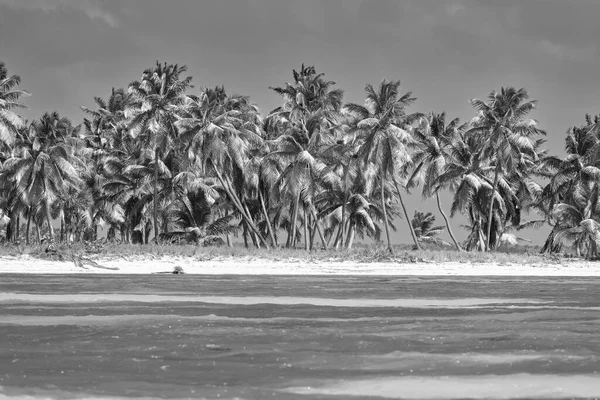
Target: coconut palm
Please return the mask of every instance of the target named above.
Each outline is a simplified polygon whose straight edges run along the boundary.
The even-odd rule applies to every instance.
[[[499,92],[493,91],[489,96],[487,101],[476,99],[471,100],[471,104],[479,113],[473,120],[467,135],[482,137],[479,157],[481,161],[487,161],[494,166],[494,175],[492,187],[492,194],[489,199],[488,215],[487,222],[486,250],[490,250],[492,224],[496,194],[500,177],[505,174],[509,174],[522,169],[524,156],[528,156],[537,159],[533,137],[537,135],[545,135],[545,131],[538,128],[535,120],[528,118],[528,114],[536,107],[536,101],[529,101],[528,92],[524,88],[517,90],[511,87],[503,88]]]
[[[0,154],[3,146],[13,143],[19,129],[25,125],[23,119],[12,110],[19,108],[26,108],[23,104],[19,102],[20,97],[30,94],[26,91],[15,88],[21,83],[21,79],[19,75],[15,75],[9,76],[4,62],[0,61]]]
[[[450,245],[437,236],[444,230],[444,226],[435,226],[435,216],[430,212],[425,213],[415,210],[411,223],[419,242],[446,246]]]
[[[6,161],[5,167],[7,179],[15,184],[17,197],[28,207],[43,209],[45,218],[48,225],[50,240],[53,240],[53,229],[51,221],[51,211],[52,205],[67,193],[69,189],[78,187],[82,183],[76,167],[79,162],[74,155],[71,141],[73,128],[69,120],[60,117],[57,112],[44,114],[39,120],[34,121],[21,137],[18,144],[18,148],[10,159]]]
[[[573,195],[573,204],[560,203],[555,205],[553,211],[554,218],[557,220],[557,232],[555,238],[556,242],[561,242],[565,244],[572,244],[575,249],[578,257],[583,252],[586,258],[590,259],[598,256],[598,247],[600,244],[600,224],[598,220],[600,216],[599,191],[599,186],[597,182],[578,185],[575,189]]]
[[[174,147],[174,142],[178,132],[175,126],[177,112],[184,102],[184,94],[191,86],[191,77],[181,77],[187,70],[186,66],[173,65],[165,63],[161,64],[157,62],[155,67],[144,71],[140,80],[132,82],[129,86],[129,92],[132,97],[132,102],[128,110],[131,115],[129,127],[133,136],[138,138],[154,152],[153,170],[154,174],[153,191],[153,220],[155,241],[159,240],[158,212],[159,171],[168,169],[163,160]]]
[[[189,162],[197,167],[202,171],[213,172],[217,177],[222,187],[248,227],[257,237],[260,242],[268,246],[265,239],[256,226],[244,200],[240,195],[243,188],[243,171],[249,160],[249,147],[261,144],[262,140],[260,129],[261,121],[256,107],[252,105],[247,97],[237,95],[227,96],[223,88],[219,86],[215,89],[204,89],[199,96],[187,96],[181,116],[176,124],[181,133],[181,141],[186,149],[186,156]]]
[[[568,129],[565,141],[566,156],[563,160],[550,156],[543,161],[551,172],[550,181],[544,188],[537,206],[546,216],[548,221],[553,227],[541,251],[559,251],[561,242],[556,240],[556,235],[561,228],[555,217],[554,208],[556,204],[561,204],[575,205],[574,195],[577,187],[594,183],[600,178],[600,155],[597,150],[600,143],[595,127],[600,121],[600,116],[593,117],[586,115],[584,125],[572,127]]]
[[[412,141],[409,133],[404,128],[415,119],[418,115],[407,115],[405,109],[416,100],[410,92],[400,96],[399,90],[400,86],[400,81],[390,81],[383,80],[377,91],[370,83],[365,87],[366,95],[365,105],[349,104],[344,105],[345,112],[354,117],[352,124],[354,130],[358,136],[360,146],[356,156],[362,161],[364,174],[367,185],[367,194],[370,194],[373,183],[379,181],[381,207],[389,252],[393,253],[389,231],[389,227],[387,215],[387,199],[385,195],[389,175],[395,188],[416,247],[421,248],[410,223],[398,182],[398,177],[404,177],[411,159],[408,147]]]
[[[328,247],[312,200],[323,184],[331,183],[333,176],[321,159],[320,154],[332,131],[336,129],[336,125],[342,103],[343,91],[339,89],[333,89],[335,82],[325,80],[323,73],[318,74],[313,66],[307,67],[303,65],[299,71],[293,70],[294,82],[283,87],[270,88],[283,98],[284,104],[271,112],[266,127],[275,130],[277,134],[267,132],[267,136],[276,139],[275,150],[268,156],[286,159],[288,167],[283,171],[277,184],[279,198],[289,197],[292,208],[291,223],[286,246],[294,246],[297,238],[296,231],[297,222],[300,215],[300,205],[304,209],[304,213],[315,219],[315,226],[325,247]]]
[[[438,184],[438,179],[444,172],[447,162],[452,157],[453,143],[457,135],[459,130],[464,129],[460,124],[459,119],[455,119],[446,124],[446,113],[437,114],[432,113],[421,119],[419,126],[413,131],[413,135],[421,146],[414,152],[412,156],[415,167],[413,175],[409,181],[409,187],[418,184],[418,180],[423,180],[423,189],[422,193],[424,197],[430,197],[435,194],[438,209],[444,220],[449,234],[457,250],[462,251],[462,250],[452,231],[449,221],[442,207],[439,192],[441,188]]]

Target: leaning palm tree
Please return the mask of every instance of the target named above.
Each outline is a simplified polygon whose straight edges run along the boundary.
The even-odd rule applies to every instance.
[[[412,155],[415,166],[413,175],[409,181],[408,187],[418,183],[418,179],[423,181],[423,189],[422,193],[424,197],[430,197],[435,194],[438,210],[444,219],[447,230],[457,250],[462,251],[462,249],[455,237],[450,225],[448,218],[442,207],[440,199],[440,191],[441,187],[437,185],[439,177],[444,173],[447,163],[452,157],[453,143],[457,137],[458,131],[464,128],[459,125],[459,119],[455,119],[446,124],[446,117],[445,113],[438,114],[433,113],[422,119],[420,124],[413,132],[414,137],[421,145]]]
[[[9,76],[5,63],[0,61],[0,152],[1,146],[11,144],[14,140],[18,130],[25,125],[21,117],[12,110],[18,108],[26,108],[23,104],[19,102],[20,97],[30,94],[26,91],[15,88],[21,83],[21,79],[19,75],[15,75]]]
[[[387,199],[385,193],[389,175],[395,188],[416,247],[421,248],[411,225],[398,182],[397,177],[405,174],[411,162],[410,154],[407,147],[413,142],[410,135],[404,128],[415,119],[416,115],[407,115],[405,109],[416,100],[410,92],[400,96],[399,90],[400,82],[383,80],[377,91],[370,83],[365,87],[366,95],[365,105],[350,104],[344,105],[345,112],[354,117],[352,125],[360,144],[357,154],[363,165],[363,173],[370,189],[375,181],[379,181],[380,199],[389,252],[393,253],[390,236],[387,214]]]
[[[479,113],[472,121],[472,126],[466,134],[473,136],[477,135],[483,138],[479,155],[480,161],[487,161],[494,166],[494,175],[491,195],[489,201],[487,224],[486,250],[490,251],[491,234],[494,206],[499,180],[502,175],[514,173],[523,167],[523,161],[526,155],[536,159],[535,144],[532,137],[538,135],[545,135],[545,131],[538,128],[535,120],[528,118],[528,114],[536,107],[536,101],[529,101],[527,92],[524,88],[517,90],[511,87],[503,88],[499,92],[493,91],[486,100],[472,99],[471,103]]]
[[[450,245],[437,236],[444,230],[444,226],[435,226],[435,216],[430,212],[425,213],[415,210],[411,223],[419,242],[445,246]]]
[[[204,89],[199,96],[187,96],[181,115],[175,124],[181,133],[181,142],[185,148],[187,161],[201,171],[214,173],[244,222],[262,244],[268,247],[267,242],[256,226],[244,199],[240,194],[243,188],[243,171],[249,160],[249,148],[260,144],[262,140],[259,125],[260,121],[257,108],[250,103],[247,97],[237,95],[227,96],[222,86],[214,89]]]
[[[191,77],[181,78],[187,70],[186,66],[173,65],[165,63],[161,64],[157,62],[155,67],[144,71],[140,80],[132,82],[129,86],[129,92],[133,98],[129,113],[131,114],[130,129],[134,137],[139,137],[154,153],[153,169],[154,173],[153,196],[153,218],[155,241],[159,239],[158,211],[159,170],[167,168],[163,159],[175,148],[174,143],[178,133],[175,127],[176,113],[183,104],[185,92],[191,87]]]

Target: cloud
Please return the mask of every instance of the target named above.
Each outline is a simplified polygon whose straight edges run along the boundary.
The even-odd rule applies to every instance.
[[[95,0],[0,0],[0,5],[4,5],[16,9],[39,10],[46,12],[53,12],[63,8],[71,8],[82,11],[91,19],[100,20],[113,27],[117,26],[118,22],[116,17],[112,13],[108,12],[101,1]]]
[[[578,47],[572,47],[555,43],[544,38],[537,43],[539,49],[545,53],[563,60],[581,62],[594,60],[597,50],[595,46]]]

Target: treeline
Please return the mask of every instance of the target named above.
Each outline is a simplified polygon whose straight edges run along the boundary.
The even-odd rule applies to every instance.
[[[416,212],[413,224],[404,200],[408,191],[418,191],[425,197],[434,197],[454,245],[459,250],[491,251],[517,237],[511,231],[544,224],[553,226],[542,251],[559,252],[564,244],[589,258],[596,257],[600,238],[598,196],[600,145],[599,118],[587,116],[584,124],[567,130],[565,158],[549,155],[544,146],[544,132],[529,115],[536,105],[525,90],[508,87],[492,92],[486,100],[472,99],[474,117],[464,124],[441,113],[424,113],[413,110],[416,97],[401,90],[400,82],[383,80],[378,86],[366,85],[364,104],[344,103],[342,90],[310,66],[293,72],[293,81],[271,89],[282,98],[281,106],[264,116],[247,96],[227,94],[223,86],[195,89],[185,66],[158,63],[126,88],[112,90],[106,99],[95,97],[96,108],[82,108],[87,118],[76,124],[52,111],[26,122],[18,113],[25,91],[19,89],[22,80],[0,64],[0,208],[7,218],[6,242],[96,241],[100,225],[107,229],[107,239],[131,243],[168,242],[231,243],[231,235],[242,235],[247,246],[351,249],[357,236],[385,242],[392,253],[391,230],[408,229],[416,249],[434,238],[432,216]],[[469,234],[462,244],[456,239],[449,218],[459,213],[467,217]],[[450,206],[440,203],[440,191],[449,190],[454,198]],[[526,223],[521,217],[527,213],[540,216]],[[53,221],[60,221],[60,232],[55,232]]]

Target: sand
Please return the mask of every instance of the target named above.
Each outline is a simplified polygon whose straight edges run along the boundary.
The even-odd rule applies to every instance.
[[[430,276],[600,276],[600,262],[565,261],[561,264],[506,264],[484,263],[446,262],[441,263],[421,262],[412,263],[378,262],[364,263],[353,261],[309,261],[297,259],[279,260],[244,258],[227,258],[202,261],[191,258],[166,257],[158,259],[152,258],[115,257],[95,260],[101,268],[90,265],[78,266],[73,262],[50,261],[33,258],[25,255],[16,257],[0,256],[0,274],[13,273],[46,274],[149,274],[172,271],[176,266],[182,267],[186,274],[227,275],[372,275],[405,276],[423,275]]]

